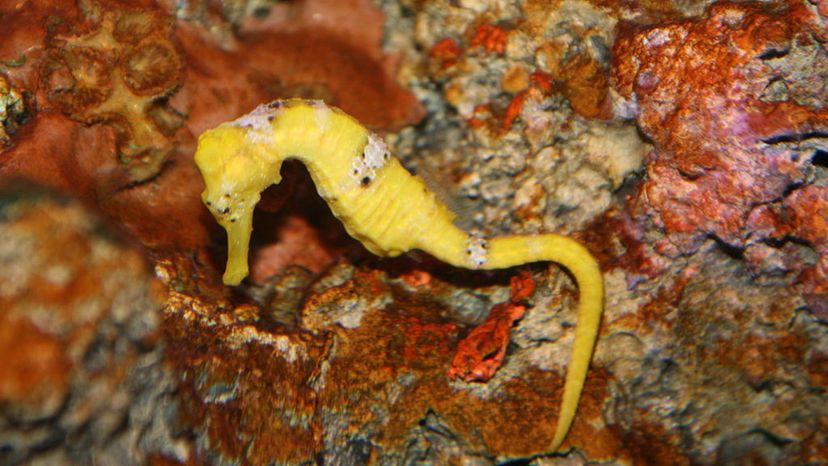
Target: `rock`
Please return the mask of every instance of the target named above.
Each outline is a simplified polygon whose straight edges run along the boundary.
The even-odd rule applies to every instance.
[[[172,432],[175,410],[171,397],[176,381],[162,363],[163,353],[159,314],[164,293],[154,280],[145,258],[128,241],[124,241],[76,201],[71,201],[22,184],[14,188],[5,187],[0,194],[0,359],[4,361],[0,366],[0,463],[11,464],[144,464],[151,452],[185,460],[189,451],[186,441],[175,440]]]

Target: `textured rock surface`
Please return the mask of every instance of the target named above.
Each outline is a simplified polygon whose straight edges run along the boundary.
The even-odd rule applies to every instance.
[[[135,249],[114,236],[92,215],[77,204],[24,187],[0,192],[0,360],[0,464],[141,464],[151,453],[186,459],[190,447],[174,439],[175,408],[170,395],[176,384],[170,372],[162,367],[163,347],[160,341],[159,312],[164,292],[152,280],[147,263]]]
[[[165,290],[155,302],[141,254],[110,237],[80,205],[41,195],[3,195],[0,209],[0,273],[0,352],[15,364],[0,366],[0,462],[109,464],[494,464],[514,460],[519,464],[818,464],[828,461],[828,387],[826,102],[828,63],[825,2],[803,1],[753,3],[574,0],[322,0],[202,2],[67,2],[42,0],[0,5],[0,104],[0,180],[31,178],[80,198],[144,245]],[[324,97],[377,129],[402,130],[388,135],[389,145],[460,214],[460,223],[482,234],[575,232],[601,261],[607,285],[607,303],[600,339],[579,411],[562,455],[548,455],[575,322],[576,286],[558,266],[541,264],[491,274],[454,270],[421,256],[379,261],[346,236],[300,168],[286,165],[283,184],[265,194],[254,230],[251,281],[232,290],[220,285],[225,240],[197,198],[202,186],[190,158],[199,132],[276,96]],[[448,372],[481,375],[486,383],[457,381]],[[159,55],[142,55],[142,43]]]
[[[703,242],[712,237],[743,254],[757,276],[801,275],[811,306],[824,317],[828,315],[828,284],[825,273],[824,239],[828,234],[824,219],[825,169],[818,160],[828,146],[828,62],[824,42],[825,18],[820,17],[814,6],[804,3],[777,11],[736,5],[715,6],[704,21],[690,21],[624,35],[615,43],[617,89],[626,100],[618,104],[633,113],[642,130],[655,144],[641,198],[646,210],[667,237],[657,245],[662,252],[672,256],[696,252]],[[816,222],[801,217],[805,210],[815,214]],[[816,265],[808,255],[817,254]]]
[[[280,464],[299,464],[320,457],[333,464],[406,464],[413,461],[441,464],[452,461],[491,461],[524,457],[541,450],[551,439],[554,426],[548,419],[558,406],[562,375],[533,367],[543,356],[531,348],[518,352],[519,361],[495,376],[488,386],[454,381],[446,375],[463,329],[451,315],[463,312],[456,299],[450,304],[436,302],[434,297],[457,291],[452,282],[433,277],[425,285],[413,286],[393,272],[342,265],[333,269],[309,289],[303,308],[297,309],[300,329],[272,325],[273,316],[250,305],[208,307],[206,299],[176,294],[166,312],[167,328],[172,330],[171,357],[183,376],[182,399],[200,443],[215,462],[241,459],[258,464],[270,459]],[[596,414],[600,408],[591,401],[606,397],[606,380],[599,371],[591,377],[590,399],[583,404],[584,412]],[[613,437],[583,422],[577,425],[573,436],[582,440]],[[506,285],[501,277],[488,287],[490,294],[508,296]],[[479,293],[483,282],[473,288]]]

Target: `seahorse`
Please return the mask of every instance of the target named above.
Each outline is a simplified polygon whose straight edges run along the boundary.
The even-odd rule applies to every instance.
[[[201,199],[227,233],[228,259],[223,279],[226,285],[237,285],[248,275],[248,252],[254,209],[263,190],[281,180],[280,171],[283,160],[296,159],[306,166],[319,194],[329,205],[333,213],[343,224],[349,234],[378,256],[392,257],[417,248],[454,267],[477,270],[506,268],[539,261],[553,261],[566,267],[576,279],[579,290],[579,311],[570,361],[565,379],[559,416],[550,449],[556,451],[563,442],[573,421],[585,381],[603,310],[604,286],[599,264],[586,248],[571,238],[555,234],[511,235],[487,239],[467,233],[454,224],[455,214],[429,190],[421,179],[411,174],[392,156],[383,140],[344,112],[319,101],[292,99],[261,105],[249,114],[205,132],[199,137],[195,160],[206,184]]]

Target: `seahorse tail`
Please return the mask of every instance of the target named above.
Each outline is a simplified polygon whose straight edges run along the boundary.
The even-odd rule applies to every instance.
[[[553,234],[546,234],[535,236],[506,236],[488,240],[486,264],[481,268],[491,269],[509,267],[531,262],[550,261],[558,263],[567,268],[577,281],[579,289],[579,310],[573,346],[564,386],[559,418],[551,445],[551,450],[556,450],[563,442],[572,424],[586,377],[598,331],[604,302],[604,285],[598,262],[581,244],[570,238]]]

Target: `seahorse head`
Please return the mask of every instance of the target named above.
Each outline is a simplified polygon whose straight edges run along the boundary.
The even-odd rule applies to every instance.
[[[227,209],[232,209],[241,202],[250,201],[271,183],[279,181],[279,167],[272,167],[272,161],[267,161],[258,153],[263,149],[249,142],[246,129],[226,124],[202,134],[199,139],[195,160],[205,183],[205,189],[202,194],[203,201],[220,222],[228,213]]]
[[[221,226],[227,231],[229,251],[227,269],[224,276],[224,282],[228,284],[238,284],[248,271],[247,258],[248,246],[252,224],[253,211],[260,198],[260,192],[271,184],[279,182],[281,178],[279,173],[281,164],[266,156],[267,143],[251,136],[252,128],[231,124],[224,124],[202,134],[199,139],[195,160],[205,182],[205,188],[202,194],[203,201]]]

